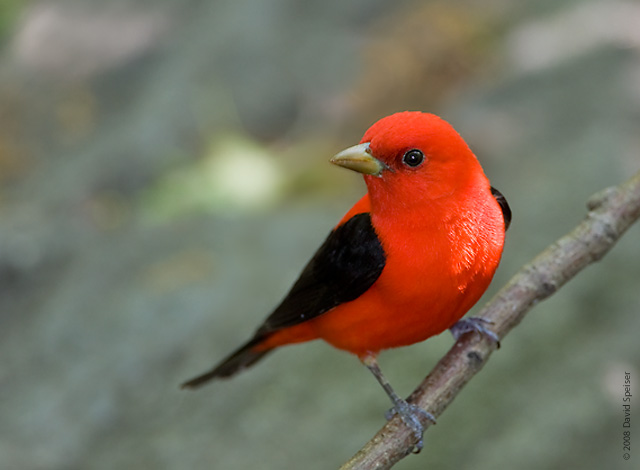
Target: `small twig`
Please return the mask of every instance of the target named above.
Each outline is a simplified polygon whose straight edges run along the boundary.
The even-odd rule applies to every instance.
[[[532,306],[551,295],[586,266],[602,258],[624,233],[640,216],[640,171],[629,180],[617,186],[605,189],[591,197],[587,203],[589,211],[585,219],[572,231],[552,244],[516,274],[477,315],[494,323],[490,327],[501,339],[519,323]],[[437,417],[443,412],[467,383],[483,366],[496,347],[495,343],[475,334],[465,334],[454,345],[410,396],[408,401],[418,405]],[[415,435],[396,417],[388,422],[358,453],[342,466],[340,470],[355,470],[388,469],[410,453],[415,443]]]

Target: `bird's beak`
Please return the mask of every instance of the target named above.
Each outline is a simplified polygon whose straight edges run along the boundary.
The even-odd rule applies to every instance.
[[[363,143],[348,148],[335,155],[329,162],[358,172],[366,175],[381,176],[382,171],[388,167],[383,163],[372,155],[369,147],[369,143]]]

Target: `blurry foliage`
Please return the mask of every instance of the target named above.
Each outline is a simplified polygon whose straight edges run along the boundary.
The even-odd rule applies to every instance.
[[[472,79],[497,67],[495,49],[500,39],[498,32],[505,28],[506,12],[500,12],[474,2],[431,1],[409,5],[378,21],[374,28],[376,32],[367,43],[363,51],[363,66],[350,97],[361,116],[384,115],[397,110],[434,109]]]
[[[24,5],[28,3],[28,0],[2,0],[2,4],[0,10],[0,44],[1,46],[13,30],[16,21],[20,14]]]
[[[142,213],[154,218],[164,218],[187,213],[202,212],[234,212],[245,209],[265,208],[273,205],[280,197],[286,172],[277,166],[277,160],[269,154],[267,148],[238,135],[227,135],[215,138],[203,156],[180,167],[167,171],[161,179],[144,191]]]
[[[22,137],[24,129],[22,120],[24,117],[24,101],[17,87],[5,87],[0,91],[0,121],[2,124],[0,127],[0,183],[6,184],[17,178],[30,168],[30,156],[27,149],[27,145]]]
[[[39,41],[21,21],[15,31],[31,49],[15,48],[12,35],[25,1],[3,0],[0,16],[0,40],[7,45],[0,58],[0,355],[4,359],[0,372],[0,468],[300,468],[335,468],[380,427],[387,400],[357,360],[318,343],[284,349],[251,372],[191,395],[178,391],[177,384],[235,348],[273,307],[336,221],[365,192],[361,177],[326,162],[336,152],[357,142],[367,126],[383,115],[410,108],[436,112],[452,122],[479,157],[493,184],[507,196],[515,215],[493,291],[517,268],[580,219],[587,196],[638,169],[638,52],[630,25],[640,16],[633,2],[475,1],[291,0],[183,0],[106,2],[74,0],[40,2],[24,16],[26,22],[46,19],[50,41]],[[619,439],[617,380],[626,364],[638,364],[638,227],[634,228],[610,254],[538,308],[503,343],[503,347],[429,432],[423,453],[404,460],[397,468],[612,468]],[[382,354],[383,367],[399,391],[405,394],[452,343],[446,334],[422,344]],[[580,48],[563,47],[584,37]]]

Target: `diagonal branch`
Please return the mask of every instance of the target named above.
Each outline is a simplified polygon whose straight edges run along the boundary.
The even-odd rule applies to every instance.
[[[548,297],[588,265],[602,258],[624,233],[640,216],[640,171],[629,180],[617,186],[608,188],[592,196],[587,203],[589,211],[585,219],[573,230],[547,248],[515,275],[477,315],[493,322],[492,329],[501,339],[519,323],[528,311],[538,302]],[[418,405],[437,417],[447,408],[467,382],[482,368],[496,347],[491,341],[474,334],[466,334],[458,340],[407,400]],[[342,466],[340,470],[388,469],[410,453],[415,443],[415,435],[396,417],[386,424],[358,453]],[[430,427],[431,422],[425,422],[425,428]]]

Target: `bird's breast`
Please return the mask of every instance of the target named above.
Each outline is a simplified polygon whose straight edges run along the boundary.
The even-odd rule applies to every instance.
[[[318,318],[316,328],[320,336],[335,346],[362,355],[384,349],[406,345],[422,341],[451,327],[474,305],[488,287],[499,261],[504,240],[504,222],[489,205],[488,211],[483,208],[446,214],[426,215],[420,218],[378,220],[372,214],[372,221],[386,253],[386,263],[381,275],[368,291],[354,301],[348,302]]]

